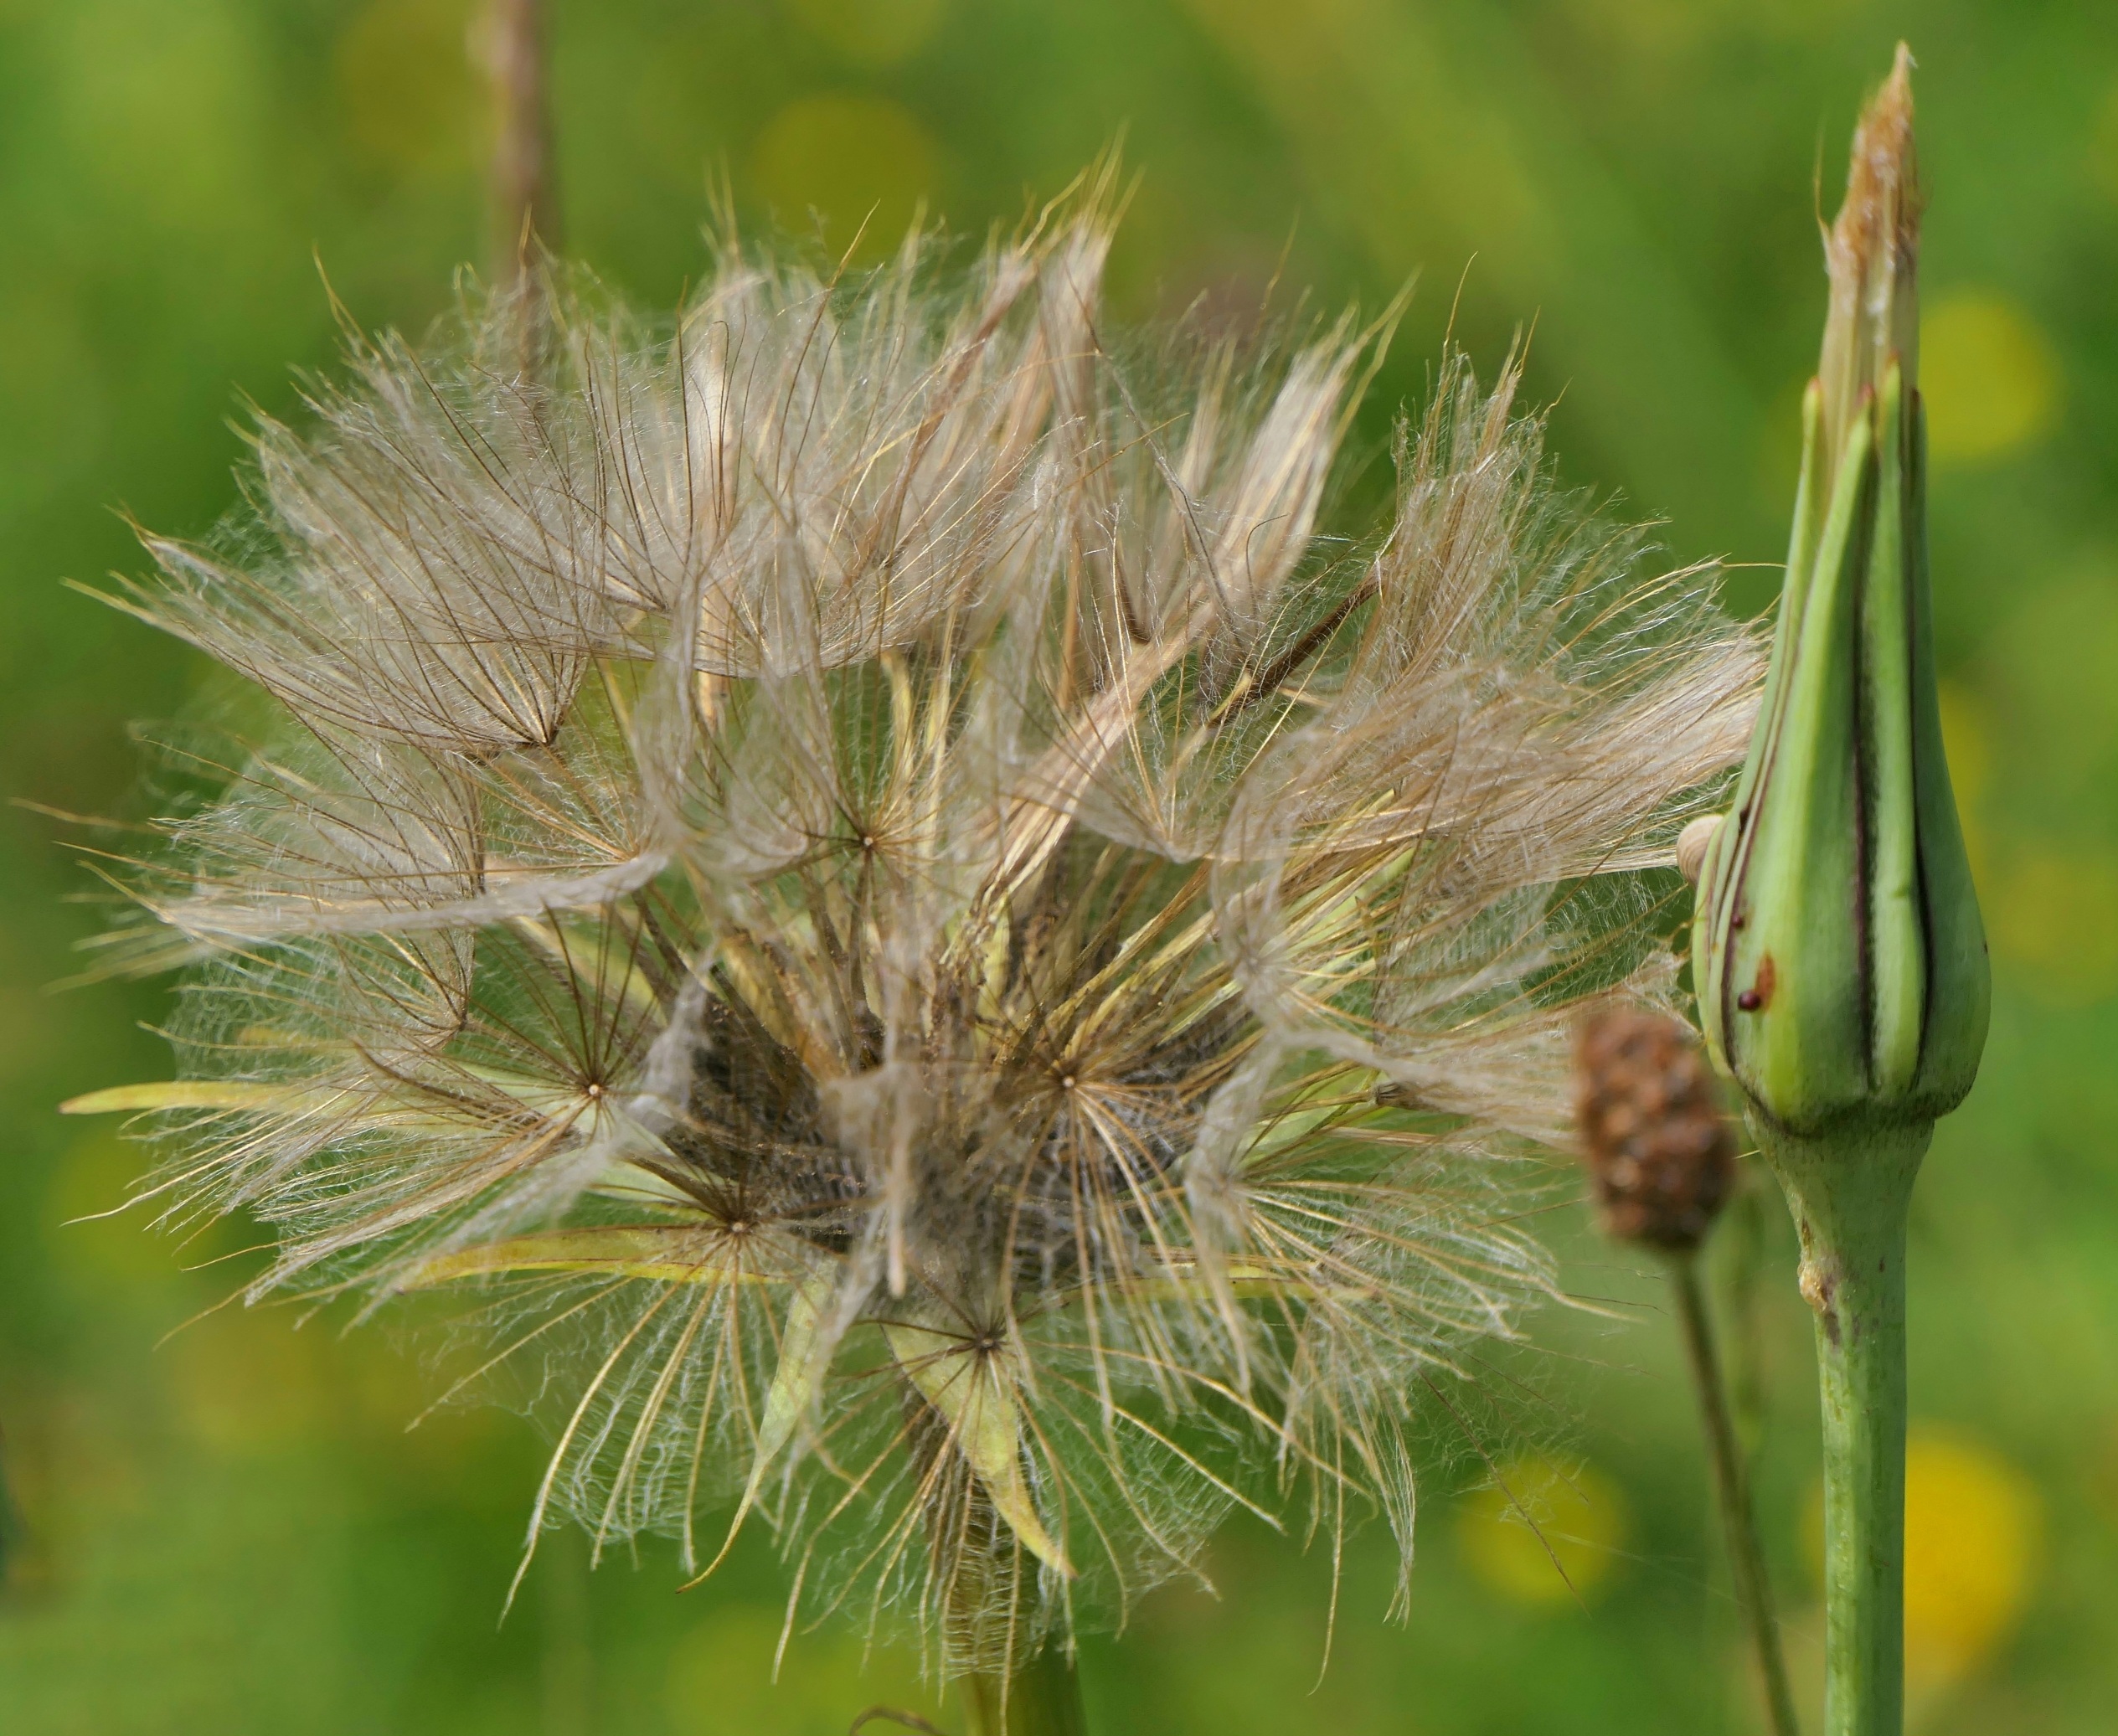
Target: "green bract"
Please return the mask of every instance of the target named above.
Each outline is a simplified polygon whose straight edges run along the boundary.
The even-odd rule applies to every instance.
[[[1739,782],[1734,820],[1715,833],[1700,880],[1694,953],[1701,1018],[1714,1055],[1761,1114],[1789,1130],[1814,1133],[1850,1116],[1928,1122],[1960,1103],[1972,1083],[1988,1025],[1989,973],[1983,930],[1944,756],[1934,666],[1926,543],[1924,416],[1904,355],[1892,350],[1876,379],[1857,386],[1843,420],[1829,415],[1822,382],[1812,382],[1804,402],[1804,456],[1782,603],[1762,717]]]

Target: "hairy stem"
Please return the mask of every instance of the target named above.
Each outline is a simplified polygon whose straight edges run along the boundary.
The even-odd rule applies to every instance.
[[[1825,1736],[1901,1736],[1903,1720],[1903,1600],[1905,1424],[1905,1231],[1912,1186],[1931,1133],[1931,1123],[1904,1127],[1855,1123],[1822,1138],[1796,1136],[1753,1116],[1761,1149],[1780,1179],[1796,1219],[1802,1249],[1801,1290],[1815,1311],[1823,1433],[1827,1634]]]
[[[976,1673],[961,1679],[960,1687],[968,1719],[966,1736],[1085,1736],[1086,1725],[1077,1672],[1061,1647],[1047,1646],[1009,1672]]]
[[[1699,1402],[1739,1608],[1754,1650],[1774,1736],[1799,1736],[1765,1565],[1751,1498],[1747,1466],[1727,1406],[1712,1328],[1694,1254],[1687,1252],[1670,1263],[1684,1347]]]

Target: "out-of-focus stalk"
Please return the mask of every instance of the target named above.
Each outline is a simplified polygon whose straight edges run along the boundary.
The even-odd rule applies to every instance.
[[[490,256],[492,280],[497,286],[512,286],[540,250],[556,252],[561,240],[554,183],[544,0],[491,0],[482,25],[484,58],[492,85],[495,131],[490,187],[492,229]]]
[[[1729,1558],[1735,1597],[1757,1667],[1773,1736],[1800,1736],[1778,1630],[1776,1615],[1750,1491],[1748,1466],[1727,1404],[1710,1320],[1694,1254],[1679,1254],[1671,1260],[1670,1276],[1677,1299],[1680,1330],[1697,1397]]]
[[[1702,1022],[1716,1061],[1741,1085],[1755,1138],[1787,1193],[1802,1242],[1802,1291],[1815,1310],[1824,1415],[1828,1622],[1827,1736],[1896,1736],[1901,1728],[1905,1223],[1912,1185],[1935,1121],[1969,1091],[1986,1037],[1990,986],[1984,937],[1943,751],[1935,682],[1925,525],[1925,445],[1916,368],[1919,195],[1911,133],[1910,57],[1901,45],[1893,74],[1862,116],[1844,203],[1827,239],[1832,297],[1818,377],[1806,396],[1804,454],[1785,588],[1767,691],[1731,819],[1691,845],[1701,868],[1693,957]]]
[[[1085,1736],[1086,1724],[1077,1672],[1062,1650],[1048,1645],[1005,1677],[997,1673],[974,1674],[963,1679],[960,1689],[968,1719],[966,1736]]]

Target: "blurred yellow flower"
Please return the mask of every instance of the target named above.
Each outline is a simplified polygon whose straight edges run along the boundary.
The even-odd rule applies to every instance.
[[[1990,291],[1965,288],[1935,298],[1921,322],[1920,373],[1927,410],[1930,450],[1936,463],[1975,463],[2000,460],[2032,445],[2051,430],[2059,407],[2059,373],[2048,342],[2028,313],[2006,297]]]
[[[1929,1425],[1914,1425],[1908,1445],[1905,1559],[1905,1657],[1908,1698],[1915,1703],[1966,1678],[1994,1655],[2014,1630],[2033,1589],[2042,1544],[2042,1511],[2038,1492],[2021,1469],[1994,1450],[1961,1434]],[[1820,1486],[1811,1491],[1806,1529],[1811,1569],[1821,1581],[1822,1568],[1822,1496]]]
[[[797,230],[812,209],[821,216],[827,245],[843,249],[860,234],[862,255],[871,259],[889,252],[900,238],[935,179],[939,152],[926,130],[904,106],[878,96],[827,93],[797,98],[769,120],[755,146],[751,170],[757,191],[774,209],[780,224]]]
[[[2003,1457],[1976,1442],[1924,1429],[1910,1443],[1908,1460],[1906,1574],[1907,1670],[1910,1680],[1957,1680],[1994,1651],[2015,1628],[2032,1587],[2042,1527],[2038,1496],[2023,1472]]]
[[[805,28],[853,62],[867,67],[893,65],[909,57],[930,38],[941,16],[945,0],[786,0],[787,9]]]
[[[1519,1458],[1499,1466],[1494,1482],[1466,1496],[1459,1510],[1456,1536],[1463,1558],[1478,1580],[1511,1601],[1533,1606],[1556,1605],[1589,1596],[1607,1579],[1629,1533],[1629,1512],[1621,1493],[1611,1481],[1587,1463],[1555,1465],[1540,1459]]]

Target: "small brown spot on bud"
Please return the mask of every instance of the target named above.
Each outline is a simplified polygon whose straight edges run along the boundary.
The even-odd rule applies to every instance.
[[[1678,1251],[1696,1248],[1726,1199],[1734,1178],[1734,1146],[1692,1031],[1679,1019],[1636,1009],[1615,1008],[1595,1015],[1580,1028],[1575,1052],[1577,1120],[1594,1191],[1605,1231],[1618,1239]]]
[[[1754,986],[1760,997],[1761,1006],[1770,1006],[1776,984],[1776,966],[1772,955],[1769,952],[1761,956]]]
[[[1746,1012],[1759,1012],[1770,1005],[1776,984],[1776,968],[1772,955],[1766,953],[1761,956],[1752,986],[1739,992],[1736,1002],[1739,1009]]]

